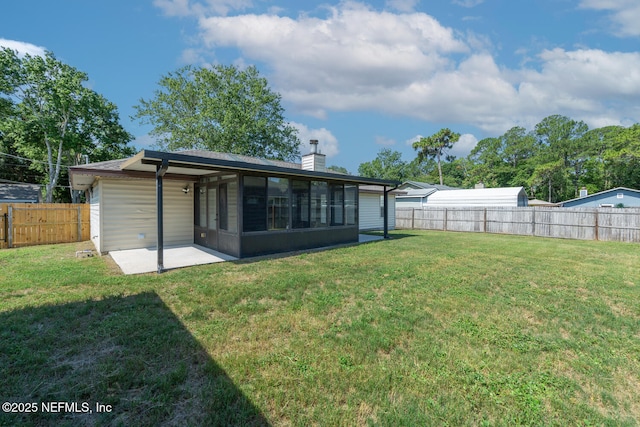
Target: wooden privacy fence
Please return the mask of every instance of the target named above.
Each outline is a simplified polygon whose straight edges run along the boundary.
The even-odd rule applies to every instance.
[[[640,208],[554,208],[532,207],[458,207],[454,208],[435,207],[431,208],[396,208],[396,228],[497,233],[573,239],[632,242],[640,242]]]
[[[7,248],[45,244],[62,243],[89,240],[90,236],[90,217],[89,204],[42,204],[12,203],[10,204],[0,204],[0,249]]]

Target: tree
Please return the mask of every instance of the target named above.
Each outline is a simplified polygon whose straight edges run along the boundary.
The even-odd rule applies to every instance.
[[[89,154],[99,152],[114,154],[128,154],[134,151],[126,145],[133,137],[120,126],[116,106],[97,93],[83,86],[88,79],[86,74],[56,59],[50,51],[43,56],[18,55],[13,49],[1,48],[0,53],[0,90],[5,97],[3,102],[6,118],[1,125],[2,140],[6,143],[10,142],[18,153],[33,160],[31,168],[42,173],[46,190],[45,201],[53,202],[54,191],[63,173],[62,165],[73,165],[79,154]]]
[[[448,149],[452,147],[454,143],[458,141],[461,134],[453,132],[449,128],[444,128],[435,134],[429,137],[421,139],[413,144],[413,148],[418,151],[418,158],[421,162],[426,158],[435,158],[437,162],[440,182],[440,185],[443,185],[443,181],[441,159]]]
[[[609,145],[604,154],[605,164],[605,168],[607,172],[608,188],[623,186],[631,188],[640,188],[640,124],[636,124],[628,128],[618,129],[610,133]]]
[[[541,153],[542,163],[555,165],[559,159],[566,170],[561,176],[565,179],[559,180],[556,173],[556,182],[549,184],[553,187],[553,191],[557,196],[557,201],[578,196],[579,184],[583,170],[586,152],[584,145],[585,141],[583,138],[589,128],[583,121],[576,121],[562,115],[553,115],[543,119],[534,129],[542,149]]]
[[[382,148],[377,156],[373,161],[360,164],[358,168],[358,174],[364,177],[395,180],[400,182],[406,180],[406,173],[407,163],[401,159],[401,153],[387,148]]]
[[[259,76],[258,70],[252,66],[240,71],[236,66],[217,65],[210,68],[199,68],[188,66],[162,77],[159,83],[161,89],[155,91],[153,99],[139,101],[134,118],[154,127],[150,134],[157,138],[161,147],[165,149],[204,149],[281,160],[296,160],[299,156],[299,142],[296,129],[285,122],[281,105],[281,96],[269,88],[267,80]]]
[[[328,170],[339,173],[347,175],[351,175],[349,171],[344,167],[340,166],[333,165],[326,168],[328,169]]]

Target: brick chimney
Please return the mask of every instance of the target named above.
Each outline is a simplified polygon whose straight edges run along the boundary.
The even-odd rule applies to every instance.
[[[305,170],[326,172],[326,155],[318,153],[318,140],[310,140],[311,150],[310,148],[310,153],[302,156],[302,169]]]

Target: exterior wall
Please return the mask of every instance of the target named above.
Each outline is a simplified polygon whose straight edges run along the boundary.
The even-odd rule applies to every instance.
[[[396,208],[423,208],[423,197],[415,197],[400,197],[396,199]]]
[[[241,244],[242,250],[241,257],[247,257],[306,249],[318,248],[340,244],[358,242],[358,229],[354,226],[345,226],[343,227],[336,227],[313,229],[306,229],[290,230],[281,232],[273,231],[243,234],[241,237]]]
[[[640,207],[640,192],[632,191],[625,189],[615,189],[611,191],[601,194],[596,194],[579,199],[574,200],[563,203],[563,207],[599,207],[602,205],[613,205],[613,207],[621,203],[626,207]]]
[[[371,193],[359,192],[359,230],[382,230],[384,227],[384,219],[381,215],[381,203],[380,201],[382,194],[378,193]],[[395,229],[395,212],[396,206],[395,195],[391,194],[388,194],[388,229],[391,230]]]
[[[426,207],[463,207],[467,206],[482,207],[507,207],[528,206],[526,194],[523,189],[511,188],[493,188],[491,189],[472,189],[452,190],[438,191],[428,196],[424,205]]]
[[[103,252],[101,245],[101,232],[100,213],[101,205],[100,201],[101,187],[102,182],[100,180],[92,189],[90,199],[90,238],[99,254]]]
[[[102,234],[99,238],[102,246],[101,251],[106,252],[116,250],[155,247],[157,243],[156,208],[156,180],[143,179],[135,180],[115,179],[113,180],[103,180],[100,199],[102,207],[100,215]],[[183,181],[163,180],[163,194],[164,210],[163,214],[164,230],[164,245],[193,244],[193,225],[193,191],[186,194],[181,190],[189,183]],[[193,184],[189,184],[193,190]]]

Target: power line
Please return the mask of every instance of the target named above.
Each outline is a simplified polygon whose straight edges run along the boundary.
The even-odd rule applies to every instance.
[[[50,163],[33,159],[18,156],[6,153],[4,153],[0,152],[0,155],[3,156],[14,158],[16,159],[29,161],[39,163],[48,166],[49,164]],[[69,168],[70,166],[60,164],[61,167]]]

